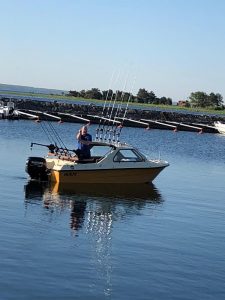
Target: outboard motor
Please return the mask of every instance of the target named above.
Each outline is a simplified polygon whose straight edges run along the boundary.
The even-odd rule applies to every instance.
[[[42,181],[46,181],[48,178],[48,174],[47,170],[46,161],[44,158],[40,157],[29,157],[26,162],[26,164],[25,171],[30,175],[31,179],[41,180]]]

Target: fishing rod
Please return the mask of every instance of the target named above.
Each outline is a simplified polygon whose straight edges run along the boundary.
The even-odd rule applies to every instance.
[[[119,103],[117,106],[117,110],[116,108],[114,112],[114,106],[111,113],[110,118],[112,120],[111,125],[111,127],[109,123],[108,130],[109,135],[108,138],[110,142],[111,140],[111,134],[112,136],[112,141],[115,142],[115,135],[116,127],[118,123],[118,121],[116,121],[116,118],[119,111],[118,109]],[[119,98],[121,98],[123,94],[123,92],[119,91],[117,91],[117,94],[115,98],[115,101],[119,101]]]
[[[128,72],[126,78],[126,79],[123,87],[121,96],[121,100],[118,106],[117,105],[116,117],[117,115],[118,113],[119,115],[119,112],[121,109],[123,101],[125,96],[125,92],[127,84],[128,78]],[[114,118],[115,120],[115,117]]]
[[[116,72],[113,72],[111,77],[109,85],[106,96],[104,103],[103,108],[101,115],[103,118],[104,114],[104,113],[106,106],[107,101],[108,101],[109,92],[111,89],[112,91],[111,86],[113,80],[114,74]],[[100,119],[98,126],[96,130],[96,140],[98,140],[98,134],[100,130],[100,140],[103,132],[103,128],[101,128],[102,119]],[[112,93],[113,95],[113,90]]]
[[[123,88],[122,86],[122,91],[120,91],[118,90],[115,96],[114,102],[111,110],[110,119],[114,118],[113,119],[111,124],[111,128],[109,128],[110,126],[110,124],[108,125],[106,133],[110,133],[109,134],[108,138],[110,142],[111,140],[111,132],[112,134],[112,141],[115,142],[116,133],[118,121],[116,121],[116,119],[119,115],[122,109],[122,104],[124,100],[125,96],[125,92],[127,84],[128,76],[128,72],[125,80]],[[116,109],[115,107],[116,101],[120,101],[117,105],[117,107]],[[106,134],[105,136],[106,139]],[[114,109],[115,108],[115,111]]]
[[[62,149],[67,149],[67,148],[62,140],[60,136],[54,127],[52,123],[53,122],[48,121],[46,116],[47,115],[43,114],[45,116],[44,119],[44,123],[41,123],[41,126],[49,141],[52,145],[54,143],[55,145],[59,144],[59,149],[64,148]]]
[[[117,100],[117,95],[118,91],[117,90],[115,96],[114,101],[112,107],[111,104],[113,100],[114,93],[112,93],[110,101],[107,108],[106,117],[108,118],[108,122],[104,121],[102,129],[102,134],[104,134],[104,140],[107,140],[106,136],[109,130],[109,129],[111,118],[115,104],[116,98]],[[120,70],[118,74],[118,75],[115,81],[116,84],[119,79],[121,74]],[[107,128],[105,130],[105,126],[106,124]]]
[[[44,127],[42,121],[40,124],[42,128],[42,129],[47,137],[50,143],[52,143],[51,134],[50,134],[48,129],[45,125]],[[53,141],[54,143],[54,140]]]
[[[110,122],[114,121],[112,120],[112,116],[114,111],[115,103],[116,103],[119,91],[120,90],[117,90],[115,95],[113,103],[110,114],[108,117],[107,127],[105,131],[104,138],[104,140],[107,140],[107,133],[108,135],[108,140],[110,143],[111,139],[111,134],[110,134],[112,130],[110,128]]]
[[[106,137],[106,136],[109,130],[110,122],[112,122],[111,117],[110,111],[111,105],[110,103],[108,107],[107,110],[106,118],[104,117],[102,117],[103,123],[102,128],[100,130],[100,140],[102,140],[103,139],[103,135],[104,133],[104,140],[108,139]],[[114,94],[113,91],[111,97],[110,102],[111,104]],[[117,95],[117,91],[116,93],[115,95]],[[107,126],[106,128],[105,130],[105,126]]]
[[[126,116],[128,109],[129,104],[132,96],[133,96],[132,94],[136,79],[136,78],[135,76],[130,90],[130,93],[126,106],[122,120],[121,125],[117,134],[117,142],[119,142],[119,138],[123,127],[124,120]]]
[[[115,142],[117,127],[118,127],[117,124],[116,119],[119,115],[122,110],[122,106],[125,96],[126,93],[125,92],[127,84],[128,78],[128,72],[126,78],[126,79],[124,83],[124,84],[120,98],[120,102],[117,106],[117,107],[114,117],[113,122],[111,128],[111,130],[113,134],[113,139],[112,137],[113,142]],[[119,128],[121,125],[120,123]]]
[[[52,130],[53,134],[55,134],[56,139],[57,139],[61,146],[62,146],[62,144],[65,149],[66,147],[63,141],[58,133],[51,122],[49,122],[48,126],[49,124],[49,126]]]
[[[111,135],[112,137],[112,141],[115,142],[116,127],[121,125],[121,124],[122,123],[117,120],[116,119],[119,114],[121,110],[122,103],[118,103],[117,108],[115,108],[115,104],[121,97],[121,101],[123,102],[124,97],[125,93],[118,90],[117,90],[114,101],[114,103],[112,107],[110,115],[108,120],[107,125],[104,136],[104,140],[107,140],[107,133],[109,142],[111,141]],[[119,125],[118,124],[119,122]]]

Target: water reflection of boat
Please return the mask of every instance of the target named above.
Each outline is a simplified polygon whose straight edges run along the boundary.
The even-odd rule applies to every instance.
[[[62,184],[56,183],[53,185],[51,185],[52,192],[60,194],[75,194],[91,196],[103,197],[118,198],[133,199],[137,199],[156,200],[160,198],[160,196],[157,190],[153,184],[103,184],[105,185],[99,184]]]
[[[60,185],[56,183],[52,185],[46,182],[35,181],[31,180],[24,186],[25,194],[25,205],[31,204],[42,204],[44,209],[48,209],[52,213],[59,211],[61,212],[70,210],[70,228],[76,232],[83,227],[85,222],[87,231],[102,231],[110,232],[112,223],[114,221],[138,214],[148,205],[150,205],[152,209],[163,202],[161,195],[153,184],[119,184],[102,185],[94,184]]]
[[[118,221],[125,221],[135,216],[140,216],[142,211],[146,208],[154,211],[163,201],[160,193],[153,184],[123,185],[112,184],[108,185],[85,184],[73,185],[61,185],[57,184],[51,185],[47,182],[29,181],[25,186],[25,199],[26,209],[29,205],[36,204],[43,205],[45,219],[48,215],[51,221],[53,213],[57,217],[63,213],[66,214],[70,213],[70,218],[69,225],[75,238],[84,233],[87,237],[95,250],[92,252],[93,258],[92,258],[100,272],[104,286],[104,293],[109,296],[112,290],[112,282],[111,278],[112,266],[111,254],[112,250],[113,224]]]
[[[55,195],[58,199],[61,196],[62,199],[68,195],[81,195],[89,197],[111,198],[118,199],[125,199],[135,200],[142,199],[148,201],[152,201],[161,202],[161,196],[157,189],[152,183],[146,184],[89,184],[62,184],[56,183],[50,184],[47,182],[32,181],[31,179],[25,187],[25,193],[26,199],[40,197],[44,195],[50,195],[54,198]]]
[[[84,220],[85,212],[87,204],[91,205],[92,209],[96,205],[98,213],[94,212],[91,213],[93,220],[98,218],[101,215],[109,215],[115,219],[124,217],[129,210],[129,215],[133,213],[134,214],[143,209],[147,204],[151,204],[153,206],[157,205],[163,202],[161,195],[153,184],[140,184],[132,185],[128,184],[124,185],[113,184],[101,186],[103,185],[92,184],[66,185],[64,184],[60,186],[59,184],[51,185],[47,182],[29,181],[25,186],[25,204],[43,203],[44,208],[54,210],[60,209],[60,211],[69,207],[71,211],[71,228],[76,230],[80,228]],[[118,213],[117,210],[117,206],[121,208],[121,204],[123,206],[123,210]]]

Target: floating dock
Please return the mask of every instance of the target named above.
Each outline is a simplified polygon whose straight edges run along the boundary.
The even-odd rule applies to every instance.
[[[189,131],[201,133],[207,132],[208,133],[218,133],[217,129],[214,125],[214,121],[222,119],[205,115],[189,114],[173,112],[168,112],[131,109],[129,110],[126,118],[113,115],[109,117],[102,115],[102,107],[91,105],[83,105],[60,103],[61,104],[46,102],[28,101],[16,102],[15,104],[11,101],[6,102],[0,101],[0,118],[17,119],[27,119],[34,120],[38,122],[45,121],[55,121],[60,123],[67,122],[88,124],[86,123],[99,124],[100,119],[102,124],[109,124],[114,126],[135,127],[150,129],[173,130],[174,132],[179,131]]]

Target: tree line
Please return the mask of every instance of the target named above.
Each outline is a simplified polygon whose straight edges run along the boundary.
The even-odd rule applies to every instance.
[[[100,91],[98,88],[93,88],[89,90],[74,91],[70,90],[68,96],[79,97],[87,99],[108,100],[113,100],[126,102],[129,101],[135,103],[139,103],[161,105],[172,105],[172,99],[167,97],[157,97],[153,91],[149,91],[144,88],[139,88],[137,95],[132,94],[127,92],[119,91],[114,92],[112,89]],[[185,106],[189,107],[223,109],[225,109],[223,102],[223,98],[221,94],[217,93],[216,94],[212,92],[209,95],[204,92],[199,91],[197,92],[192,92],[188,98],[185,102]]]
[[[209,108],[220,109],[224,109],[223,98],[221,94],[217,93],[216,94],[212,92],[209,94],[199,91],[197,92],[192,92],[190,96],[189,95],[189,100],[190,106],[195,107]]]
[[[97,88],[93,88],[89,90],[74,91],[70,90],[68,96],[80,97],[88,99],[92,99],[103,100],[107,99],[108,100],[124,101],[125,102],[129,101],[134,103],[157,104],[161,104],[172,105],[172,100],[171,98],[163,97],[157,97],[153,91],[150,91],[150,92],[143,88],[140,88],[136,96],[132,94],[127,92],[119,91],[114,92],[112,89],[101,91]]]

